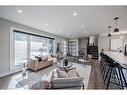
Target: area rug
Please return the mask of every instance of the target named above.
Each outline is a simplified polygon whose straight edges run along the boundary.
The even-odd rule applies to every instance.
[[[50,72],[58,66],[55,64],[54,65],[47,68],[45,68],[37,72],[29,71],[26,76],[22,77],[24,76],[21,76],[17,78],[14,79],[18,82],[19,85],[20,83],[21,87],[23,87],[25,89],[32,89],[32,85],[38,82],[39,81],[41,81],[43,76],[45,75],[49,75]]]
[[[27,77],[20,77],[15,80],[25,89],[30,89],[33,84],[41,80],[42,76],[41,76],[38,74],[34,72],[30,73],[28,73]]]
[[[21,77],[16,79],[16,80],[24,89],[28,89],[31,88],[32,85],[37,82],[41,80],[42,76],[46,74],[47,75],[54,69],[58,66],[56,64],[54,65],[49,67],[41,70],[36,73],[34,72],[29,72],[27,76],[28,76],[26,79]],[[91,66],[89,65],[85,65],[84,67],[84,64],[81,64],[73,63],[73,67],[76,67],[77,72],[78,72],[81,77],[84,77],[84,82],[83,80],[84,85],[84,89],[87,89],[88,84],[91,70]]]
[[[76,69],[80,76],[84,78],[84,82],[83,80],[84,85],[84,89],[88,89],[87,88],[89,81],[89,79],[91,71],[91,65],[87,65],[74,63],[74,65],[72,66],[76,67]]]

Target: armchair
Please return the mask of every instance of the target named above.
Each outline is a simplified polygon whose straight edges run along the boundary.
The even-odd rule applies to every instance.
[[[92,55],[89,55],[89,54],[85,56],[81,58],[81,56],[78,60],[79,63],[90,64],[92,63]]]

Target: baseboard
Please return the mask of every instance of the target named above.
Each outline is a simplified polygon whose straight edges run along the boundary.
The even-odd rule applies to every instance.
[[[1,78],[10,74],[10,72],[4,72],[6,73],[1,73],[0,75],[0,79]]]
[[[3,73],[0,74],[0,78],[13,74],[21,71],[21,69],[20,69],[18,70],[17,70],[9,72],[10,71]]]

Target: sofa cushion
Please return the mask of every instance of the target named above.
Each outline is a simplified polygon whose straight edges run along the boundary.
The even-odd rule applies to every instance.
[[[68,74],[66,72],[59,69],[57,69],[58,78],[67,78],[68,76]]]
[[[76,68],[73,68],[69,70],[67,74],[68,74],[68,77],[77,77],[76,70]]]

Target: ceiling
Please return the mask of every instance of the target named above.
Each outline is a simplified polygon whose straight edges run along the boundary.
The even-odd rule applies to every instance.
[[[0,6],[0,17],[25,25],[38,29],[44,31],[57,35],[67,38],[80,38],[85,37],[89,35],[93,35],[105,33],[108,33],[108,26],[111,25],[112,27],[111,32],[115,27],[115,23],[113,19],[113,18],[118,16],[120,18],[118,24],[120,31],[127,31],[127,6]],[[23,12],[21,13],[20,13],[16,10],[20,10]],[[78,14],[77,15],[73,15],[74,12]],[[84,26],[82,29],[81,25],[85,25]]]

